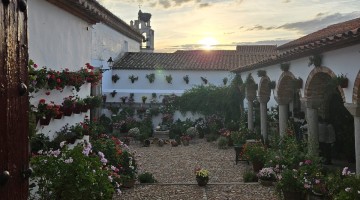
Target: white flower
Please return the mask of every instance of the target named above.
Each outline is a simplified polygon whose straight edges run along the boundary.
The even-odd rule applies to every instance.
[[[66,141],[63,141],[60,143],[60,147],[63,148],[66,143]]]
[[[64,160],[64,164],[65,163],[69,164],[73,162],[73,160],[71,156],[69,159]]]
[[[109,181],[112,182],[113,182],[113,178],[110,176],[108,176]]]
[[[350,192],[351,190],[352,189],[348,187],[346,188],[345,189],[346,192]]]

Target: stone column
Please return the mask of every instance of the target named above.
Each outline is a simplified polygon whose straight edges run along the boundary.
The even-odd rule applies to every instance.
[[[246,91],[246,98],[248,102],[248,129],[250,130],[254,130],[254,126],[253,117],[254,119],[253,112],[253,101],[255,100],[256,96],[256,90],[252,88],[247,88]]]
[[[288,107],[289,103],[291,100],[291,98],[287,98],[275,97],[275,99],[279,105],[279,129],[280,135],[282,138],[285,134],[287,128],[288,112]]]
[[[311,156],[318,156],[319,154],[319,148],[318,131],[319,133],[318,124],[318,109],[322,102],[323,101],[319,98],[308,98],[302,101],[305,101],[305,104],[307,113],[308,131],[308,154]]]
[[[356,174],[360,175],[360,104],[344,103],[346,104],[344,104],[348,111],[353,115],[354,119],[354,125],[355,143],[355,149],[356,167]]]
[[[249,130],[253,130],[254,129],[253,114],[253,101],[249,101],[248,99],[248,121],[247,119],[248,123],[248,128]]]
[[[261,130],[261,134],[263,138],[265,143],[266,143],[268,138],[267,127],[267,102],[269,101],[270,97],[268,96],[258,96],[258,100],[260,103],[260,112]]]

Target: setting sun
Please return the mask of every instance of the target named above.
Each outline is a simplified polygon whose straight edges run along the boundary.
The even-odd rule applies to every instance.
[[[201,44],[203,49],[209,50],[213,48],[213,46],[218,44],[218,41],[215,39],[211,37],[207,37],[202,39],[197,43]]]

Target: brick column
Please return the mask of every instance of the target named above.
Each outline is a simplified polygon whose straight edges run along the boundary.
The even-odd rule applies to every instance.
[[[270,97],[268,96],[258,96],[258,100],[260,103],[260,112],[261,130],[261,134],[263,138],[265,143],[266,143],[268,138],[267,129],[267,102],[269,101]]]
[[[360,104],[345,103],[344,105],[351,114],[353,115],[354,119],[354,125],[355,143],[355,149],[356,167],[356,173],[359,174],[360,174]]]

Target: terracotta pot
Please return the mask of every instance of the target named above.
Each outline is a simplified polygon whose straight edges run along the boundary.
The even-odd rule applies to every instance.
[[[81,106],[75,106],[74,110],[73,111],[74,114],[80,114],[81,112]]]
[[[273,186],[273,181],[271,180],[265,180],[259,179],[260,184],[264,186]]]
[[[131,179],[129,180],[123,181],[121,187],[124,188],[133,188],[135,184],[135,179]]]
[[[305,199],[303,198],[303,194],[301,192],[287,191],[283,191],[284,200],[301,200]]]
[[[54,119],[61,119],[63,115],[63,113],[61,111],[59,114],[54,117]]]
[[[198,184],[198,186],[202,186],[200,187],[206,186],[209,180],[209,177],[204,177],[206,178],[202,177],[196,177],[196,180]]]
[[[51,120],[51,116],[46,116],[45,118],[41,118],[39,119],[40,121],[40,125],[46,126],[49,125],[49,124]]]
[[[256,161],[253,161],[252,163],[253,167],[253,171],[257,173],[264,167],[264,164],[260,162]]]
[[[81,105],[81,112],[87,112],[89,108],[87,105],[83,105],[82,107]]]
[[[68,107],[63,107],[62,110],[64,114],[64,116],[71,116],[72,114],[72,108]]]

